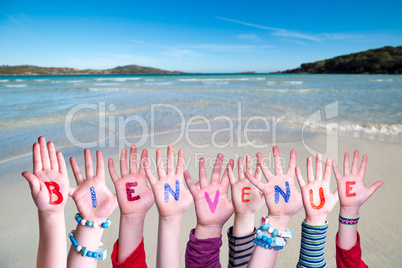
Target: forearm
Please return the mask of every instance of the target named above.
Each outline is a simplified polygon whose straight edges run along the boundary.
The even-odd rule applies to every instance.
[[[98,249],[104,231],[102,227],[95,228],[84,226],[78,223],[76,229],[74,233],[74,237],[82,248],[86,247],[88,251],[94,252]],[[78,252],[76,248],[72,244],[68,256],[68,261],[67,265],[72,268],[77,267],[97,267],[97,260],[94,258],[86,256],[81,256],[81,252]]]
[[[249,263],[249,267],[253,268],[254,267],[261,267],[261,263],[263,263],[265,268],[266,266],[267,268],[274,267],[279,250],[270,249],[266,249],[260,246],[256,246],[253,253]],[[278,229],[279,231],[283,231],[287,229],[290,223],[292,217],[285,216],[281,217],[278,217],[268,216],[268,219],[270,224],[273,229]]]
[[[328,223],[326,222],[323,224],[316,224],[312,225],[304,221],[302,224],[301,242],[299,259],[297,267],[326,267],[326,264],[324,256],[324,250],[326,239],[326,234],[328,227]]]
[[[255,228],[254,223],[255,218],[255,214],[254,213],[246,214],[239,214],[235,213],[234,219],[233,230],[233,236],[240,237],[246,236],[249,235],[254,232]]]
[[[117,256],[117,260],[119,263],[123,263],[136,249],[142,240],[144,227],[145,214],[137,215],[139,214],[131,215],[124,215],[122,214],[120,218],[119,238],[118,245],[119,250]]]
[[[180,238],[181,222],[182,216],[163,217],[159,216],[158,234],[157,257],[157,268],[166,267],[171,268],[180,267],[181,260],[180,259]]]
[[[340,223],[339,222],[338,239],[338,245],[343,249],[348,250],[352,248],[357,242],[357,224],[351,225],[347,225]],[[359,209],[357,208],[345,208],[341,206],[340,211],[340,215],[345,218],[348,218],[353,219],[358,218],[359,213]]]
[[[64,211],[57,213],[47,213],[38,211],[39,223],[39,242],[37,260],[37,267],[66,267],[67,252],[67,248],[65,228],[65,222]]]

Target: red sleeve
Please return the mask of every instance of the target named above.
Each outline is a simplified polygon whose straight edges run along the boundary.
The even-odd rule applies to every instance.
[[[113,250],[111,257],[113,266],[113,268],[147,268],[146,262],[146,258],[143,239],[142,240],[138,246],[135,250],[123,263],[119,263],[117,260],[118,252],[118,240],[116,241],[114,245]]]
[[[360,236],[358,232],[357,233],[357,241],[356,245],[351,248],[352,249],[346,250],[341,248],[338,243],[338,234],[336,234],[336,258],[337,268],[347,268],[351,267],[360,268],[368,268],[368,267],[361,259],[361,255],[362,253],[360,243]]]

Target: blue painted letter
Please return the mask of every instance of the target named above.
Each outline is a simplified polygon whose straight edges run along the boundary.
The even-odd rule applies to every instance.
[[[279,194],[281,194],[285,200],[286,204],[289,200],[290,196],[290,189],[289,184],[286,180],[285,186],[286,184],[286,195],[283,191],[278,185],[275,185],[275,203],[278,203],[279,201]]]
[[[180,191],[179,184],[179,180],[176,180],[176,192],[174,192],[168,183],[165,183],[164,188],[164,198],[165,202],[168,202],[169,200],[169,192],[171,193],[176,201],[179,199]]]

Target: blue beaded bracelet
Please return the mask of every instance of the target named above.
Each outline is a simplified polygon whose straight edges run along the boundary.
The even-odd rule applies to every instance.
[[[268,249],[281,250],[287,243],[287,238],[292,238],[293,234],[293,233],[289,228],[285,231],[278,231],[277,229],[273,229],[268,222],[268,218],[266,216],[261,218],[261,225],[257,230],[257,234],[256,238],[253,243],[266,249]],[[272,235],[272,238],[267,236],[266,236],[264,231],[268,231],[267,232]]]
[[[80,246],[77,240],[76,240],[73,235],[74,231],[73,229],[68,235],[70,240],[72,244],[81,255],[82,257],[87,256],[87,257],[91,257],[98,260],[105,260],[107,256],[107,249],[99,248],[103,245],[102,241],[99,246],[101,246],[95,251],[93,252],[86,249],[88,248]]]
[[[105,229],[110,227],[111,225],[111,221],[108,219],[104,222],[100,224],[98,224],[95,220],[94,222],[90,221],[88,221],[84,219],[80,216],[80,213],[76,213],[75,218],[76,221],[82,225],[85,226],[96,228],[100,227]]]

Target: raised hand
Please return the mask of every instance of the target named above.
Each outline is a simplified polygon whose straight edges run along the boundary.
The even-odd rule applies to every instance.
[[[132,145],[130,149],[129,170],[127,167],[127,150],[122,148],[120,162],[120,168],[121,178],[119,178],[115,170],[113,160],[111,157],[108,162],[109,172],[115,186],[117,198],[120,209],[122,215],[145,214],[152,206],[154,202],[154,198],[152,190],[148,187],[146,174],[144,164],[147,158],[147,151],[143,149],[141,156],[140,164],[138,169],[137,162],[137,149],[135,145]]]
[[[48,141],[47,145],[44,137],[39,137],[38,142],[33,145],[33,173],[26,171],[21,174],[29,183],[31,190],[32,197],[39,211],[48,212],[63,212],[68,196],[69,182],[67,175],[66,165],[61,151],[56,153],[53,142]]]
[[[194,184],[187,170],[184,174],[185,179],[194,200],[197,218],[197,226],[194,235],[200,239],[208,238],[220,236],[222,227],[232,214],[233,212],[233,207],[232,203],[228,198],[228,189],[229,185],[228,168],[233,166],[233,160],[229,160],[228,167],[221,178],[221,174],[223,158],[223,154],[218,154],[212,173],[210,183],[208,183],[207,175],[204,158],[200,158],[199,163],[199,182]]]
[[[306,184],[303,178],[299,167],[296,167],[296,174],[301,191],[306,215],[305,222],[311,225],[324,225],[326,221],[327,216],[334,207],[338,200],[337,188],[332,194],[330,190],[331,168],[331,161],[328,157],[326,161],[324,176],[322,174],[322,156],[318,153],[316,157],[316,171],[314,177],[312,158],[310,157],[307,158],[307,176],[308,184]]]
[[[349,154],[345,152],[344,160],[344,164],[343,177],[340,173],[338,169],[335,161],[333,161],[333,168],[337,182],[340,202],[341,208],[341,214],[342,214],[342,210],[346,210],[353,211],[353,214],[357,214],[360,206],[368,200],[378,188],[382,185],[383,181],[377,181],[367,189],[364,185],[364,179],[367,163],[367,156],[364,154],[360,168],[358,168],[359,164],[359,152],[357,149],[354,153],[351,172],[350,173],[349,160]],[[358,215],[342,215],[343,217],[355,217]]]
[[[155,178],[151,171],[148,161],[145,161],[145,168],[146,174],[151,185],[157,207],[161,217],[182,216],[192,203],[192,198],[190,193],[184,186],[183,178],[184,164],[184,152],[179,149],[178,156],[177,167],[175,172],[174,165],[174,149],[172,145],[168,145],[167,173],[164,169],[162,159],[162,153],[159,148],[156,152],[156,161],[159,180]]]
[[[279,150],[277,146],[274,146],[273,149],[275,169],[275,175],[272,174],[266,165],[261,154],[257,154],[258,163],[264,176],[268,183],[264,184],[256,178],[250,173],[246,171],[246,176],[256,187],[262,191],[265,197],[265,201],[268,207],[269,215],[272,217],[291,217],[299,211],[303,207],[301,194],[298,192],[294,182],[295,178],[296,156],[296,150],[291,151],[289,166],[286,174],[284,174],[281,165]]]
[[[245,174],[243,166],[243,159],[241,156],[238,160],[238,182],[233,173],[231,166],[228,166],[228,171],[231,187],[231,193],[234,210],[235,214],[255,214],[261,207],[264,203],[264,196],[257,187],[254,186],[250,181],[245,178]],[[248,154],[246,157],[246,172],[252,175],[252,169],[251,158]],[[262,173],[258,163],[255,171],[254,178],[261,182]]]
[[[96,175],[94,175],[91,154],[89,149],[85,149],[84,153],[85,161],[85,180],[81,173],[74,157],[69,158],[77,184],[76,188],[70,188],[69,194],[75,202],[78,210],[82,217],[87,220],[92,220],[98,223],[105,221],[108,216],[113,212],[117,205],[116,195],[110,192],[105,183],[105,176],[103,158],[101,151],[96,152],[97,163],[96,170]]]

